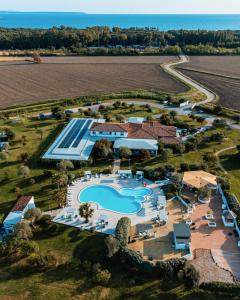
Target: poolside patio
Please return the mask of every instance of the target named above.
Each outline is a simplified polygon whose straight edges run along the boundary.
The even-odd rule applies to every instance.
[[[183,216],[182,211],[184,207],[183,207],[179,201],[175,200],[171,200],[166,202],[166,210],[168,213],[168,220],[166,224],[162,226],[160,226],[151,221],[154,227],[153,232],[154,230],[154,237],[147,239],[138,239],[134,242],[129,244],[129,248],[133,250],[137,251],[141,253],[145,259],[158,260],[168,259],[173,258],[180,258],[187,254],[187,251],[175,250],[173,243],[173,224],[183,222]],[[131,232],[133,236],[136,234],[136,226],[133,226]]]
[[[143,183],[135,178],[127,178],[123,179],[117,174],[106,174],[108,175],[100,174],[93,175],[88,173],[85,177],[74,181],[72,185],[68,188],[67,197],[68,207],[74,210],[73,216],[69,217],[68,213],[66,213],[67,208],[64,208],[54,219],[55,222],[84,229],[92,229],[106,234],[110,234],[114,233],[118,220],[123,217],[127,217],[131,219],[131,224],[134,225],[147,222],[159,215],[159,211],[158,207],[153,205],[153,201],[157,201],[159,196],[164,196],[163,192],[159,189],[158,184],[156,184],[144,179],[144,183],[147,188],[151,189],[152,193],[143,203],[141,211],[131,214],[127,214],[119,213],[104,209],[100,207],[95,203],[91,203],[91,208],[95,209],[93,216],[89,222],[89,224],[85,224],[83,219],[80,218],[78,212],[80,206],[79,195],[81,191],[87,187],[94,185],[105,185],[113,187],[117,190],[123,188],[143,188]],[[101,222],[101,216],[105,216],[107,222]]]

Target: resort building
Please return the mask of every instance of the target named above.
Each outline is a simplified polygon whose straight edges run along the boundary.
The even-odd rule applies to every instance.
[[[188,224],[184,223],[180,223],[178,224],[173,224],[173,235],[175,247],[176,250],[187,250],[190,248],[191,236],[190,227]]]
[[[21,196],[18,200],[14,206],[11,211],[6,218],[3,223],[3,229],[5,234],[9,234],[13,233],[14,229],[14,226],[19,223],[23,219],[25,214],[29,209],[34,208],[35,208],[34,197],[32,196]]]
[[[96,141],[103,139],[107,139],[113,142],[113,148],[116,153],[122,147],[127,147],[132,150],[133,154],[138,154],[141,149],[148,150],[151,155],[156,155],[158,150],[158,143],[171,144],[178,144],[182,142],[175,126],[166,126],[162,125],[158,122],[142,122],[144,118],[136,118],[127,123],[108,123],[103,119],[82,119],[74,118],[69,123],[45,154],[44,154],[43,158],[48,159],[55,159],[59,160],[63,159],[72,160],[88,160]]]

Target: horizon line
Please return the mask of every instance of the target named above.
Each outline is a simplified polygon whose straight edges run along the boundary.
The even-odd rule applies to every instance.
[[[146,13],[122,12],[101,12],[103,13],[95,12],[73,11],[34,11],[9,10],[10,11],[6,10],[2,11],[0,9],[0,13],[70,13],[77,14],[96,15],[240,15],[240,11],[239,13],[210,13],[212,12],[204,13],[194,13],[189,12],[183,13],[160,13],[162,12],[157,13],[153,12]]]

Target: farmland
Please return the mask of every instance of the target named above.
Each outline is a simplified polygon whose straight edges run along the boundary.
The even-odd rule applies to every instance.
[[[227,76],[239,77],[240,79],[240,57],[238,56],[192,56],[189,63],[182,64],[179,68],[193,69],[206,72],[219,74]]]
[[[0,68],[1,83],[0,84],[0,107],[6,107],[21,104],[57,99],[96,94],[144,89],[145,90],[155,90],[173,93],[181,93],[189,90],[186,86],[168,75],[160,68],[160,64],[177,58],[174,57],[79,57],[71,58],[44,58],[42,64],[38,65],[26,62],[13,62],[1,63]]]
[[[231,79],[227,77],[221,77],[213,75],[188,70],[184,69],[186,70],[181,70],[181,72],[193,79],[199,83],[209,88],[216,93],[219,97],[219,104],[225,107],[232,109],[240,110],[240,100],[239,96],[240,92],[240,80],[235,79]]]
[[[223,106],[228,108],[240,110],[240,101],[239,97],[240,87],[240,57],[236,56],[232,57],[226,56],[203,56],[199,57],[198,56],[194,57],[190,57],[190,62],[188,63],[182,64],[179,68],[180,71],[196,81],[204,85],[209,88],[213,91],[217,93],[219,97],[219,103]]]

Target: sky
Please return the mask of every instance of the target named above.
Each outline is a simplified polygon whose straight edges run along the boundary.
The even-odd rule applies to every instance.
[[[240,0],[42,0],[38,1],[26,0],[0,0],[0,11],[43,11],[74,12],[97,13],[131,13],[168,14],[182,14],[186,13],[202,14],[240,14]]]

